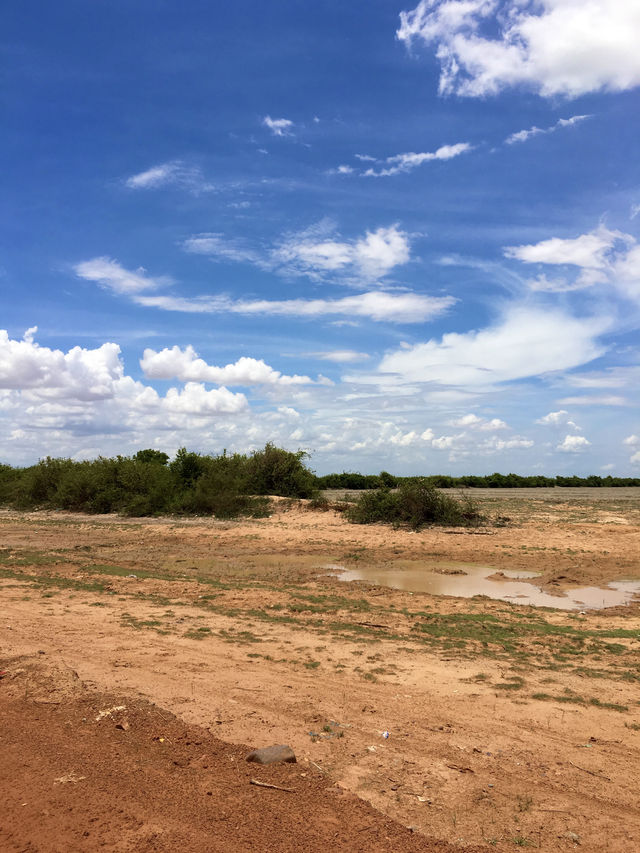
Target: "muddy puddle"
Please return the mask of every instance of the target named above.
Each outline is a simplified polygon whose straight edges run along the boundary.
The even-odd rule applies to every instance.
[[[539,573],[524,571],[497,571],[491,567],[466,564],[446,563],[427,567],[389,568],[365,567],[350,569],[334,564],[326,567],[338,572],[338,579],[345,582],[360,581],[406,591],[469,598],[479,595],[516,604],[529,605],[567,610],[599,609],[628,604],[635,595],[640,595],[640,580],[633,580],[612,582],[605,588],[591,586],[571,589],[553,594],[542,591],[533,581]]]

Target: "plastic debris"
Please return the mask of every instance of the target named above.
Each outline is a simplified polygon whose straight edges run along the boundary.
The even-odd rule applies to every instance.
[[[382,732],[381,731],[381,736],[385,739],[389,739],[390,735],[390,732],[386,730]]]

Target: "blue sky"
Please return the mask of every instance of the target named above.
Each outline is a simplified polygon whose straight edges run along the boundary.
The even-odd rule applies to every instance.
[[[28,464],[47,454],[88,458],[156,447],[172,454],[181,446],[208,453],[251,450],[269,442],[310,452],[316,471],[353,470],[404,473],[588,473],[640,475],[640,420],[638,416],[640,297],[640,3],[636,0],[521,0],[509,3],[496,0],[380,0],[213,3],[202,0],[60,0],[8,0],[0,34],[3,68],[1,145],[4,181],[0,270],[0,417],[3,463]]]

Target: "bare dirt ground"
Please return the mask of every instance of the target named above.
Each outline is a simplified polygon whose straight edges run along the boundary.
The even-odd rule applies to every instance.
[[[339,581],[330,566],[414,567],[445,563],[479,564],[497,570],[540,569],[546,590],[640,576],[640,490],[562,490],[479,494],[489,513],[509,518],[508,524],[469,531],[431,529],[417,532],[350,525],[339,515],[281,502],[269,519],[236,522],[121,519],[48,513],[0,513],[0,707],[0,848],[13,851],[128,850],[447,850],[457,848],[624,851],[640,850],[640,603],[582,615],[488,600],[439,597]],[[243,762],[248,747],[288,742],[298,755],[298,764],[266,769]],[[251,778],[291,790],[253,786]],[[125,706],[96,720],[101,711]]]

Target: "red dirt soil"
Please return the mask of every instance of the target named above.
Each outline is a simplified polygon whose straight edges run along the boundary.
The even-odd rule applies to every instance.
[[[259,766],[245,761],[249,748],[227,744],[149,703],[119,695],[106,695],[87,689],[73,671],[47,666],[42,658],[3,661],[6,673],[0,680],[0,799],[3,803],[0,821],[0,850],[26,853],[71,853],[75,851],[208,851],[319,851],[403,851],[419,853],[453,853],[460,849],[415,833],[333,784],[320,773],[302,765]],[[251,779],[279,787],[256,786]]]

